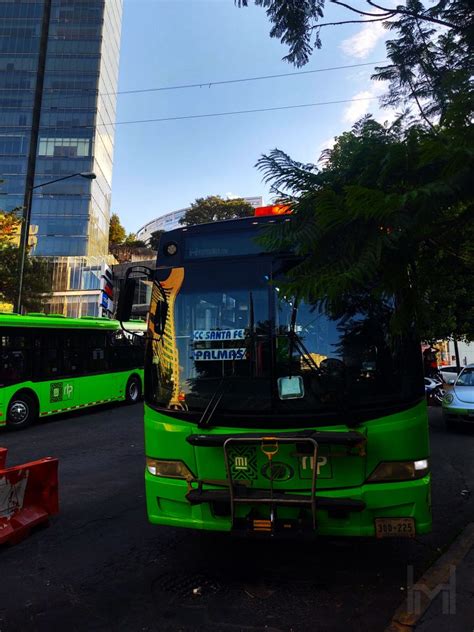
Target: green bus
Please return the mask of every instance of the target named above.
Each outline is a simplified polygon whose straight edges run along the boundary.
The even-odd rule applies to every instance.
[[[145,481],[148,517],[155,524],[265,536],[300,534],[335,536],[411,537],[431,531],[431,513],[428,421],[419,341],[413,326],[394,336],[390,324],[397,302],[392,296],[375,299],[367,292],[341,299],[340,308],[308,303],[283,294],[284,275],[301,260],[291,252],[266,252],[257,236],[272,223],[290,221],[292,216],[247,218],[177,229],[162,235],[155,271],[146,272],[153,281],[145,356]],[[118,313],[124,321],[129,317],[136,279],[132,268],[121,296]]]
[[[58,315],[30,314],[25,316],[14,314],[0,314],[0,427],[5,425],[10,429],[20,429],[28,426],[39,418],[113,401],[138,402],[143,390],[143,340],[138,336],[129,336],[125,334],[117,321],[101,318],[86,317],[74,319]],[[144,323],[130,323],[133,330],[144,329]]]

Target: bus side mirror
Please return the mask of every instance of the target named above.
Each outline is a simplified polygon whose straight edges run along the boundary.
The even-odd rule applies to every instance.
[[[116,314],[116,319],[122,322],[130,320],[135,292],[136,286],[136,278],[130,277],[126,277],[124,285],[120,293]]]
[[[144,266],[133,266],[128,269],[125,276],[125,281],[120,293],[116,313],[116,319],[121,322],[125,322],[130,320],[132,312],[134,298],[138,280],[144,278],[150,280],[153,276],[153,270]]]

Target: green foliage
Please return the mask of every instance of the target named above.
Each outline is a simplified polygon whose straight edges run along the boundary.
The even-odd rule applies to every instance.
[[[255,0],[255,5],[264,7],[272,26],[270,33],[271,38],[278,38],[281,42],[289,47],[289,53],[283,59],[297,66],[302,66],[308,62],[314,46],[320,48],[321,44],[318,32],[315,34],[314,45],[312,42],[314,26],[323,15],[325,0],[300,0],[296,2],[288,2],[288,0]],[[248,7],[248,0],[233,0],[240,7]]]
[[[386,46],[390,64],[376,69],[373,79],[389,81],[389,90],[382,100],[383,105],[397,106],[408,99],[415,105],[422,121],[429,126],[438,123],[444,126],[466,126],[472,121],[474,98],[472,80],[474,25],[474,14],[471,3],[466,0],[442,0],[428,9],[418,0],[408,0],[406,6],[407,11],[385,25],[397,38],[389,41]],[[450,27],[439,28],[436,22],[423,21],[419,15],[428,15]]]
[[[165,231],[163,230],[158,230],[154,232],[153,232],[151,236],[148,244],[151,249],[158,252],[160,240],[162,235]]]
[[[254,209],[250,204],[241,198],[225,200],[219,196],[209,196],[205,198],[198,198],[193,202],[183,218],[180,220],[180,224],[187,226],[224,220],[233,219],[251,216],[254,214]]]
[[[110,218],[109,229],[109,247],[121,244],[125,241],[126,237],[126,232],[124,228],[121,223],[119,216],[115,213],[113,213]]]
[[[296,162],[277,149],[260,159],[259,166],[278,195],[287,194],[287,202],[295,209],[291,221],[268,231],[265,240],[269,248],[276,249],[294,244],[303,262],[290,273],[287,292],[299,294],[311,301],[323,301],[335,308],[349,296],[368,290],[373,297],[390,294],[402,297],[397,317],[400,323],[410,321],[415,314],[424,339],[433,339],[451,336],[474,338],[474,213],[473,190],[474,137],[471,129],[438,129],[436,135],[419,125],[403,126],[399,120],[388,129],[367,117],[338,138],[323,168],[307,167]]]
[[[272,26],[270,36],[278,39],[289,48],[289,52],[283,59],[300,68],[308,62],[313,50],[322,46],[320,34],[322,28],[357,23],[383,22],[387,29],[398,29],[404,20],[413,34],[415,27],[420,30],[421,41],[425,38],[421,31],[434,33],[433,27],[444,27],[442,33],[447,39],[447,47],[450,43],[457,47],[460,39],[468,40],[473,38],[473,13],[471,0],[438,0],[438,2],[424,4],[419,0],[406,0],[405,4],[388,7],[383,6],[370,0],[352,5],[350,1],[334,0],[292,0],[254,0],[255,5],[263,7]],[[337,20],[321,22],[326,16],[327,4],[338,6]],[[251,0],[233,0],[238,7],[247,7]],[[409,60],[404,60],[405,70],[410,71]],[[462,69],[461,59],[458,64],[453,55],[452,62]],[[420,64],[421,57],[417,56],[415,60],[415,67]],[[436,61],[434,57],[429,62]]]
[[[271,35],[279,38],[291,48],[286,59],[299,67],[307,62],[314,46],[321,47],[320,28],[358,21],[382,21],[393,37],[386,45],[389,63],[376,69],[373,79],[387,82],[388,90],[381,100],[384,105],[405,109],[391,126],[381,126],[369,116],[358,122],[353,129],[340,135],[333,149],[324,153],[321,167],[299,163],[278,149],[261,158],[258,164],[277,196],[285,199],[295,209],[291,221],[268,231],[264,240],[270,249],[295,246],[303,261],[291,272],[286,290],[338,310],[356,297],[360,303],[365,293],[374,298],[389,294],[398,296],[398,308],[394,328],[416,317],[424,339],[433,339],[453,336],[474,339],[474,154],[472,69],[473,65],[474,14],[470,0],[439,0],[432,3],[410,0],[391,9],[367,0],[365,6],[330,0],[359,19],[322,23],[325,1],[285,3],[281,0],[254,0],[256,4],[264,7],[273,26]],[[247,0],[237,2],[244,7]]]
[[[0,212],[0,302],[14,305],[17,298],[18,289],[19,243],[21,227],[21,221],[15,212],[8,213]],[[44,259],[27,256],[25,261],[23,295],[22,303],[26,311],[41,311],[51,294],[52,281],[50,271]]]
[[[146,243],[141,240],[138,240],[136,234],[134,233],[129,233],[125,238],[122,243],[126,246],[134,248],[141,248],[146,247]]]

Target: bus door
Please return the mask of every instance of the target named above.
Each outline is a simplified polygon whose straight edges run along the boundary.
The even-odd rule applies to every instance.
[[[107,351],[107,332],[85,331],[85,377],[83,384],[84,393],[80,400],[86,404],[94,404],[112,400],[117,398],[118,394],[117,386],[113,371],[116,370],[110,363]]]
[[[81,403],[81,393],[82,387],[81,382],[78,378],[83,374],[83,368],[81,342],[77,332],[62,331],[45,329],[36,331],[34,338],[34,380],[37,384],[36,391],[40,405],[40,416],[62,411],[66,411],[77,406]]]
[[[124,398],[126,385],[132,370],[143,367],[144,358],[143,340],[139,337],[127,335],[123,330],[113,331],[109,336],[108,345],[108,356],[111,373],[111,387],[117,398]]]

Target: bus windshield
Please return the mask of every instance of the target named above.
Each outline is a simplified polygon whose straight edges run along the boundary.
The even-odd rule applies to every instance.
[[[336,314],[285,295],[279,286],[284,278],[278,271],[282,267],[274,258],[267,256],[215,262],[196,261],[178,269],[159,269],[156,276],[169,298],[168,318],[164,334],[149,342],[146,355],[147,371],[146,398],[150,405],[203,424],[218,425],[220,418],[227,425],[275,425],[281,421],[287,424],[313,424],[320,419],[324,424],[332,415],[341,422],[341,415],[361,418],[376,417],[377,409],[410,404],[423,396],[420,387],[421,358],[415,338],[390,335],[390,320],[393,310],[393,300],[382,300],[377,303],[366,300],[350,300],[345,310]],[[286,397],[279,385],[284,379],[286,384],[300,384],[299,393]]]

